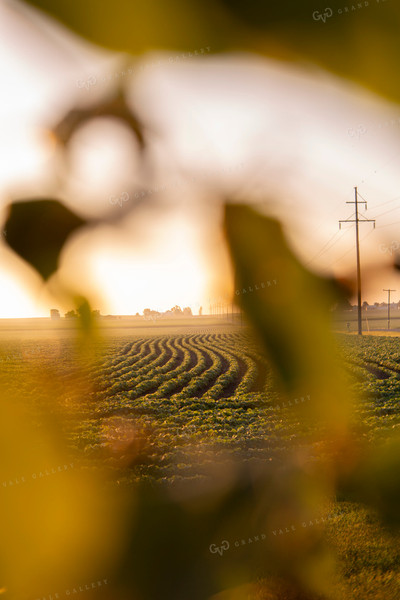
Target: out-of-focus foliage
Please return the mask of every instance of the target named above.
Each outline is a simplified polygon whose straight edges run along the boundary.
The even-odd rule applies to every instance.
[[[344,480],[342,487],[348,498],[366,503],[376,508],[388,525],[398,528],[400,524],[400,517],[398,508],[400,496],[400,483],[399,479],[400,467],[400,436],[391,434],[383,443],[373,446],[366,451],[364,457],[355,474],[351,477]]]
[[[137,420],[105,415],[105,422],[97,423],[90,401],[96,397],[84,370],[90,362],[92,332],[89,303],[79,302],[86,347],[76,346],[71,369],[46,368],[42,360],[23,378],[21,389],[33,390],[34,401],[27,410],[22,393],[4,387],[1,418],[2,479],[4,484],[0,498],[3,540],[0,561],[0,575],[10,597],[17,600],[26,595],[47,598],[58,589],[79,586],[110,570],[115,580],[104,596],[118,600],[134,597],[143,600],[201,600],[256,579],[260,575],[284,579],[296,599],[334,598],[335,564],[322,527],[314,527],[315,518],[326,512],[338,488],[378,508],[390,522],[397,522],[393,506],[399,490],[393,474],[399,463],[393,454],[397,441],[374,455],[356,441],[352,428],[353,393],[340,367],[330,329],[328,309],[338,299],[333,284],[308,273],[289,249],[279,225],[242,206],[227,206],[226,229],[242,305],[275,370],[280,394],[285,398],[308,395],[310,401],[292,406],[299,424],[298,445],[288,443],[280,464],[267,460],[262,465],[236,460],[205,468],[208,483],[167,482],[120,485],[120,471],[104,474],[105,465],[76,450],[77,469],[46,479],[36,488],[32,475],[68,462],[67,438],[85,435],[80,419],[91,420],[91,425],[101,437],[104,451],[111,450],[124,474],[140,460],[151,462],[154,454],[151,419],[140,429]],[[338,1],[329,10],[308,1],[269,4],[210,0],[201,3],[160,0],[138,4],[123,0],[111,3],[35,0],[32,4],[42,8],[85,37],[103,46],[135,53],[155,48],[183,48],[195,51],[207,44],[214,51],[244,49],[293,60],[309,59],[400,99],[400,86],[395,76],[400,43],[397,33],[400,11],[399,4],[374,2],[346,12]],[[14,203],[6,226],[9,245],[47,279],[56,270],[60,251],[70,234],[84,222],[54,200]],[[56,129],[59,139],[66,145],[74,131],[91,116],[112,114],[127,121],[144,147],[143,128],[118,95],[117,100],[70,112]],[[283,533],[269,538],[264,545],[234,543],[237,539],[279,529]],[[304,521],[314,525],[299,527],[295,537],[284,537],[283,528]],[[227,538],[235,544],[224,554],[210,548],[221,548]],[[322,453],[317,462],[310,449],[314,443]],[[188,382],[184,377],[172,383],[182,390]],[[21,473],[29,479],[29,486],[15,481]],[[235,598],[245,599],[246,588],[238,588]],[[218,402],[221,388],[215,387],[213,401]],[[115,434],[121,429],[125,437],[122,443]],[[108,490],[122,488],[118,496]],[[155,410],[149,401],[146,410]],[[291,597],[284,591],[278,597]]]
[[[32,4],[46,11],[57,18],[63,23],[83,36],[96,43],[117,50],[127,51],[134,54],[157,48],[187,48],[193,50],[198,49],[206,44],[211,45],[211,40],[221,49],[229,40],[230,30],[226,31],[227,22],[231,23],[231,18],[217,3],[207,0],[203,3],[187,2],[183,0],[151,0],[147,2],[132,2],[128,0],[117,0],[113,3],[89,1],[82,5],[75,1],[58,0],[54,3],[49,0],[35,0]]]
[[[143,126],[132,112],[132,109],[127,106],[124,89],[117,90],[112,98],[100,101],[89,108],[76,108],[71,110],[55,128],[54,132],[58,140],[64,145],[68,144],[72,136],[78,128],[85,124],[90,119],[101,117],[114,117],[123,121],[134,133],[141,149],[143,150],[145,146],[145,139]]]
[[[67,239],[80,227],[86,222],[58,201],[51,199],[33,199],[12,203],[6,223],[7,233],[7,244],[21,257],[37,270],[44,279],[48,279],[57,269],[58,265],[59,255]]]
[[[113,3],[99,3],[93,0],[82,3],[63,0],[31,0],[32,4],[48,12],[69,27],[98,44],[135,54],[156,48],[195,50],[207,44],[213,51],[250,50],[288,60],[313,62],[370,87],[385,95],[400,100],[400,85],[397,78],[397,58],[400,53],[400,40],[398,34],[400,23],[400,4],[392,0],[366,0],[351,3],[334,0],[328,4],[312,0],[265,3],[261,0],[244,1],[238,0],[218,0],[201,2],[177,0],[153,0],[147,3],[118,0]]]
[[[340,290],[331,280],[325,280],[306,270],[287,245],[280,224],[274,220],[261,216],[247,206],[231,204],[226,207],[226,230],[236,274],[236,287],[240,292],[240,301],[277,370],[285,392],[293,396],[301,396],[306,389],[312,398],[310,402],[296,409],[311,418],[319,419],[337,432],[347,430],[351,398],[336,358],[336,346],[330,328],[329,308],[341,297]]]
[[[50,357],[47,351],[39,353],[36,345],[31,343],[24,346],[24,373],[14,380],[15,373],[8,362],[5,379],[3,371],[0,410],[0,505],[2,540],[0,547],[0,569],[1,587],[5,588],[5,597],[14,600],[39,598],[95,580],[99,576],[109,575],[122,530],[121,507],[114,493],[105,491],[102,476],[85,467],[78,451],[72,454],[66,443],[66,434],[77,425],[80,411],[66,413],[61,400],[61,378],[56,355]],[[75,395],[79,404],[83,403],[89,388],[79,376],[79,371],[75,368],[68,378],[69,393]],[[27,402],[27,397],[33,389],[32,399]]]
[[[368,430],[367,436],[368,442],[356,472],[349,477],[344,477],[340,483],[341,492],[353,500],[364,502],[376,508],[383,519],[394,529],[400,525],[398,506],[400,496],[399,481],[399,445],[398,424],[400,384],[399,380],[400,368],[400,351],[398,338],[380,337],[356,337],[350,336],[343,340],[348,366],[359,381],[358,386],[366,397],[364,411],[360,420]]]
[[[272,581],[285,582],[285,590],[279,583],[275,597],[301,597],[308,600],[340,597],[334,584],[338,579],[333,552],[323,534],[337,490],[357,497],[393,517],[393,501],[398,489],[390,480],[397,462],[374,460],[375,490],[364,465],[373,465],[370,456],[352,434],[351,415],[353,392],[340,368],[330,328],[329,307],[339,296],[332,282],[309,273],[293,255],[278,223],[242,205],[228,206],[226,210],[226,231],[236,271],[236,291],[276,373],[271,395],[274,403],[306,395],[307,401],[290,404],[297,431],[289,435],[280,419],[268,421],[269,404],[265,397],[265,435],[255,428],[265,451],[260,460],[229,453],[224,443],[218,458],[214,448],[222,443],[220,427],[206,425],[214,461],[205,460],[197,436],[192,441],[191,478],[184,478],[186,441],[178,433],[188,418],[187,403],[195,393],[206,395],[195,398],[204,418],[191,414],[191,425],[206,423],[206,409],[211,401],[213,417],[230,436],[235,415],[222,412],[223,397],[240,373],[230,358],[238,350],[239,339],[223,346],[211,338],[139,340],[122,348],[121,357],[96,355],[96,339],[92,334],[89,303],[82,299],[76,301],[85,343],[77,346],[66,361],[47,362],[44,355],[22,374],[23,388],[6,379],[5,394],[16,398],[29,388],[29,402],[20,400],[5,408],[4,421],[10,428],[2,437],[4,455],[10,458],[3,464],[3,513],[10,516],[5,531],[9,554],[1,562],[1,575],[12,599],[33,591],[43,597],[61,588],[69,588],[99,576],[111,578],[104,597],[120,600],[133,596],[145,600],[203,600],[229,589],[241,600],[248,594],[242,586],[263,576],[264,593],[274,594]],[[18,473],[32,473],[50,468],[71,452],[67,439],[74,439],[74,461],[79,467],[66,477],[49,478],[38,488],[11,483]],[[244,359],[247,369],[243,391],[250,392],[258,379]],[[31,431],[27,431],[25,413],[13,414],[18,406],[34,415]],[[258,346],[249,340],[250,350],[241,349],[262,364]],[[251,411],[256,398],[244,395],[240,411]],[[17,507],[30,503],[31,510],[19,524]],[[170,381],[163,381],[163,365],[176,374]],[[147,476],[160,471],[159,461],[168,477]],[[18,576],[24,573],[22,588],[14,565],[18,557]],[[19,420],[23,438],[14,436]],[[31,540],[22,547],[23,534]]]
[[[351,414],[355,407],[347,379],[337,360],[336,344],[330,331],[328,307],[336,301],[331,282],[324,281],[308,272],[299,262],[285,243],[281,227],[276,221],[261,216],[245,205],[227,205],[225,226],[235,268],[236,288],[241,291],[240,301],[276,369],[284,389],[296,395],[307,384],[312,401],[295,408],[302,422],[311,420],[324,433],[324,445],[332,450],[332,463],[326,462],[327,485],[337,486],[350,497],[374,506],[389,523],[398,526],[397,505],[399,497],[397,448],[399,443],[398,435],[382,446],[366,447],[363,439],[356,439],[351,427]],[[276,285],[260,287],[261,282],[272,280]]]
[[[37,406],[29,426],[34,429],[47,421],[60,446],[65,432],[75,449],[68,448],[68,459],[86,478],[96,465],[107,472],[108,486],[100,478],[93,490],[93,508],[103,496],[108,504],[110,481],[122,492],[116,510],[123,521],[124,535],[113,548],[108,537],[106,546],[117,553],[117,569],[111,568],[112,560],[99,570],[99,577],[110,577],[106,588],[93,590],[93,597],[123,600],[135,593],[144,598],[208,598],[212,593],[226,588],[225,598],[298,598],[314,566],[331,584],[331,597],[359,598],[352,577],[356,579],[364,598],[386,598],[380,594],[395,591],[399,551],[393,541],[391,546],[374,515],[346,502],[327,507],[319,492],[318,470],[310,471],[310,465],[327,463],[320,444],[325,434],[317,430],[318,443],[309,447],[309,466],[290,465],[289,449],[304,448],[305,423],[299,421],[293,399],[284,403],[274,391],[270,377],[266,391],[212,398],[191,396],[188,389],[203,378],[201,373],[185,386],[188,394],[176,393],[169,397],[138,391],[130,375],[142,372],[147,383],[169,347],[183,350],[204,346],[209,352],[234,353],[238,358],[257,352],[247,333],[238,333],[233,326],[231,334],[212,335],[214,341],[207,345],[208,330],[191,335],[163,336],[146,335],[125,343],[120,336],[97,347],[93,340],[90,344],[92,357],[76,354],[71,340],[44,343],[24,342],[1,343],[0,380],[8,379],[4,392],[12,398],[19,389],[25,409]],[[365,424],[369,442],[383,439],[399,422],[399,410],[389,390],[398,382],[394,375],[380,382],[368,371],[370,358],[385,362],[385,339],[346,337],[342,345],[362,366],[354,368],[364,392],[374,385],[373,397],[363,402],[356,419]],[[361,462],[358,476],[352,476],[353,488],[345,493],[365,497],[366,484],[378,499],[380,484],[386,477],[383,470],[366,473]],[[45,493],[42,484],[55,476],[54,489],[64,491],[63,477],[68,471],[40,473],[36,453],[31,451],[38,495]],[[51,591],[63,592],[64,579],[66,588],[86,582],[85,576],[75,581],[73,572],[67,566],[62,573],[56,570]],[[334,582],[329,576],[333,560],[327,548],[328,540],[338,552],[347,582]],[[17,489],[28,500],[31,482],[16,482],[13,468],[7,476],[15,480],[0,489],[7,493]],[[386,340],[387,352],[397,360],[399,340]],[[264,581],[250,589],[241,585],[262,574]],[[28,479],[27,449],[18,472]],[[217,553],[224,539],[231,544],[221,554]],[[42,579],[41,598],[47,592],[47,579]],[[389,399],[383,404],[376,396],[380,387],[380,395]],[[385,574],[385,581],[378,581],[381,568]],[[220,370],[214,377],[222,380],[225,374]],[[312,594],[303,592],[302,598],[316,598]],[[49,455],[58,465],[59,454]],[[14,508],[7,504],[10,518]],[[117,384],[128,391],[116,391]],[[10,585],[9,574],[2,580]]]

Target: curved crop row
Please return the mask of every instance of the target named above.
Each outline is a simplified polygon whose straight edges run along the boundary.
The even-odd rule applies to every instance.
[[[161,373],[155,376],[155,384],[157,384],[157,390],[151,395],[161,398],[170,395],[177,386],[177,382],[180,378],[184,379],[189,371],[191,362],[191,357],[190,353],[183,343],[182,337],[174,339],[177,346],[183,354],[183,360],[176,368],[168,372],[163,370]],[[165,381],[166,377],[168,377],[167,381]]]
[[[224,348],[222,344],[218,345],[207,340],[207,348],[213,348],[225,361],[227,365],[227,369],[221,373],[212,387],[207,392],[207,397],[214,398],[219,398],[229,386],[236,385],[238,382],[238,378],[240,374],[240,367],[239,362],[234,353]]]
[[[177,371],[170,373],[171,377],[157,390],[157,397],[170,396],[179,392],[194,378],[196,378],[199,374],[205,370],[206,366],[205,358],[190,342],[191,338],[198,336],[190,336],[185,339],[182,339],[182,345],[184,349],[188,368],[179,372]],[[194,365],[190,368],[192,361],[191,351],[195,356]]]
[[[216,357],[205,351],[200,349],[202,345],[201,341],[203,336],[196,336],[192,339],[189,339],[188,342],[192,342],[191,347],[192,351],[196,354],[197,360],[197,365],[190,370],[190,379],[188,379],[188,385],[179,393],[175,397],[178,399],[184,399],[196,396],[196,393],[209,384],[212,379],[217,373],[220,366]],[[207,356],[211,364],[207,369]]]
[[[145,340],[140,340],[131,348],[138,351],[136,353],[131,355],[129,359],[124,358],[124,360],[119,356],[110,361],[108,367],[103,369],[101,374],[93,379],[94,384],[98,386],[100,390],[107,390],[119,379],[127,372],[131,369],[133,364],[140,360],[140,358],[147,355],[149,351],[149,342]]]
[[[109,362],[108,367],[103,369],[102,374],[103,377],[107,377],[109,375],[114,375],[114,376],[122,370],[125,369],[135,363],[140,357],[145,355],[148,351],[149,345],[149,340],[144,339],[140,339],[134,344],[133,344],[128,354],[129,355],[124,355],[123,361],[119,355]],[[138,348],[140,350],[138,353]]]
[[[205,338],[207,336],[201,336],[195,341],[200,350],[208,356],[211,363],[211,365],[201,373],[201,377],[197,376],[181,393],[181,397],[186,398],[195,397],[199,394],[207,393],[215,385],[216,381],[223,371],[223,361],[220,353],[216,352],[210,348],[210,345],[206,343]]]
[[[258,375],[256,360],[259,358],[255,350],[249,350],[241,334],[212,334],[208,333],[181,336],[170,336],[154,337],[146,340],[138,339],[133,345],[125,344],[120,350],[118,356],[108,363],[108,368],[103,371],[101,391],[97,399],[102,400],[117,395],[122,405],[143,396],[154,399],[169,398],[181,400],[203,396],[213,400],[228,396],[247,393],[253,389]],[[113,374],[109,381],[104,381],[104,374]]]
[[[193,380],[197,381],[198,376],[207,369],[207,363],[206,356],[202,353],[190,342],[199,336],[188,336],[180,341],[184,350],[184,362],[176,369],[166,374],[168,377],[156,391],[152,393],[149,397],[154,398],[164,398],[174,395],[174,399],[178,399],[185,390],[187,386]],[[192,353],[195,357],[193,361]]]
[[[177,348],[170,339],[164,339],[165,345],[162,349],[162,351],[156,360],[140,371],[136,377],[129,380],[129,398],[134,399],[151,391],[153,392],[161,385],[165,378],[165,374],[169,372],[172,367],[178,368],[180,354]],[[169,353],[170,357],[165,360]]]
[[[126,380],[130,390],[136,382],[140,382],[147,377],[149,373],[153,373],[155,369],[166,362],[165,359],[167,357],[168,353],[165,337],[160,340],[155,340],[149,356],[150,356],[154,359],[150,361],[141,361],[143,366],[140,366],[138,362],[134,367],[136,375]]]
[[[160,343],[163,338],[154,338],[150,341],[149,352],[139,360],[119,373],[119,379],[123,379],[118,384],[117,391],[129,391],[133,389],[137,380],[147,376],[146,375],[151,369],[153,365],[159,361],[160,351]]]
[[[240,358],[246,363],[246,371],[241,381],[234,392],[238,394],[251,392],[252,389],[257,380],[259,373],[257,365],[257,361],[262,365],[266,365],[265,359],[257,350],[249,348],[247,344],[236,344],[232,348],[233,351],[240,354]]]
[[[154,338],[147,342],[146,342],[139,353],[130,360],[131,364],[125,365],[115,370],[114,369],[112,378],[107,382],[103,388],[108,394],[113,394],[122,391],[126,391],[130,389],[128,382],[133,371],[139,369],[145,365],[157,359],[158,351],[158,345],[157,343],[160,338]]]
[[[253,353],[247,349],[243,349],[240,344],[239,344],[232,339],[231,345],[225,339],[225,346],[229,348],[229,350],[224,350],[237,360],[237,355],[240,354],[240,359],[246,364],[246,368],[242,378],[235,389],[235,394],[247,393],[251,391],[258,377],[258,370],[257,365],[252,356]],[[214,339],[218,336],[211,336],[212,343],[219,342],[218,350],[222,352],[221,336],[219,336],[215,342]]]

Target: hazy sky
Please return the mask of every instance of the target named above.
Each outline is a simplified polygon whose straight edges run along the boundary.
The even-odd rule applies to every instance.
[[[133,75],[125,78],[130,100],[149,131],[149,151],[154,167],[150,176],[141,168],[136,140],[126,127],[114,119],[96,119],[84,126],[72,139],[66,162],[49,130],[67,110],[77,104],[84,105],[109,93],[120,70],[120,57],[96,48],[43,18],[13,2],[0,4],[0,74],[3,92],[0,98],[0,200],[5,207],[12,197],[58,194],[79,213],[97,218],[111,211],[122,215],[134,200],[134,190],[144,192],[144,200],[118,225],[105,225],[78,234],[63,252],[60,272],[67,281],[91,296],[103,313],[131,314],[148,307],[165,310],[177,303],[207,310],[210,298],[229,298],[232,288],[229,262],[220,229],[222,214],[221,197],[228,195],[256,203],[264,213],[279,215],[297,252],[314,268],[349,276],[354,265],[354,227],[348,226],[338,232],[338,219],[351,218],[355,184],[368,203],[367,218],[377,218],[377,229],[366,223],[361,231],[366,300],[385,300],[384,287],[400,287],[388,267],[399,236],[400,208],[399,164],[400,156],[400,107],[361,88],[310,66],[297,67],[249,54],[212,55],[207,49],[202,57],[169,61],[170,55],[156,52],[136,59]],[[3,292],[0,302],[0,317],[48,315],[48,308],[59,305],[36,275],[1,244],[0,280]]]

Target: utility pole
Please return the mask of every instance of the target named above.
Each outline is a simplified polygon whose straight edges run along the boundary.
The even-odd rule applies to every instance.
[[[383,291],[387,291],[388,293],[388,331],[390,328],[390,296],[391,292],[395,292],[397,290],[391,289],[383,289]]]
[[[356,186],[355,189],[355,200],[346,202],[346,203],[355,205],[355,218],[353,219],[339,220],[339,229],[341,229],[341,224],[349,222],[355,222],[356,226],[356,247],[357,269],[357,289],[358,311],[358,334],[362,336],[362,316],[361,293],[361,272],[360,259],[359,236],[359,222],[373,222],[375,229],[375,220],[369,219],[364,218],[366,217],[359,218],[359,214],[358,207],[359,203],[365,204],[365,211],[367,208],[367,203],[365,200],[359,201],[358,198],[358,191]]]

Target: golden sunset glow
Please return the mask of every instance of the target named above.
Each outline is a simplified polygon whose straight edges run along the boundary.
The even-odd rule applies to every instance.
[[[205,301],[204,290],[207,290],[207,271],[203,259],[196,246],[196,235],[193,229],[193,224],[176,217],[164,218],[158,221],[146,220],[148,227],[148,235],[135,243],[135,228],[128,238],[127,231],[123,238],[116,232],[103,233],[101,249],[97,244],[93,244],[85,253],[85,268],[90,285],[98,296],[104,298],[101,310],[114,314],[134,314],[142,311],[146,307],[163,312],[178,304],[182,306],[194,306]],[[81,252],[79,244],[70,259],[77,269]],[[75,268],[65,273],[73,285]]]
[[[40,74],[32,71],[36,54],[52,47],[51,27],[43,16],[30,21],[24,11],[19,15],[2,5],[0,67],[6,92],[0,99],[1,148],[3,159],[0,164],[0,194],[3,207],[14,197],[60,196],[72,210],[95,222],[112,213],[116,221],[112,231],[100,224],[77,236],[86,240],[76,256],[76,239],[63,252],[62,267],[72,286],[79,281],[102,311],[127,314],[141,312],[146,306],[166,310],[175,304],[193,306],[207,305],[209,297],[226,296],[233,286],[223,241],[212,228],[207,234],[207,221],[222,220],[222,197],[256,204],[266,214],[279,216],[300,258],[317,270],[340,275],[350,273],[354,264],[352,232],[336,235],[338,219],[346,217],[354,184],[369,201],[370,214],[380,214],[381,203],[395,210],[392,200],[398,194],[397,167],[400,145],[395,121],[400,115],[398,107],[359,87],[317,70],[308,70],[247,54],[212,56],[171,65],[166,54],[150,53],[139,60],[132,86],[132,104],[138,109],[151,133],[149,148],[155,167],[151,173],[141,165],[137,141],[124,125],[116,119],[100,118],[88,122],[72,137],[66,164],[54,136],[46,133],[59,115],[78,102],[84,107],[91,99],[104,97],[112,84],[103,80],[100,73],[114,69],[109,54],[60,29],[57,33],[63,44],[41,64]],[[47,315],[52,302],[50,292],[40,296],[16,275],[12,281],[3,262],[3,297],[0,316]],[[374,232],[363,240],[364,264],[372,266],[384,258],[378,247],[396,234],[390,223],[400,219],[400,212],[383,215]],[[30,46],[20,43],[17,53],[10,53],[15,34],[29,31]],[[378,271],[371,274],[370,289],[380,288]],[[86,87],[76,83],[96,72]],[[51,118],[46,121],[41,104],[48,106]],[[131,218],[122,216],[131,209]],[[80,57],[77,65],[71,57]],[[213,257],[206,249],[213,248]]]

